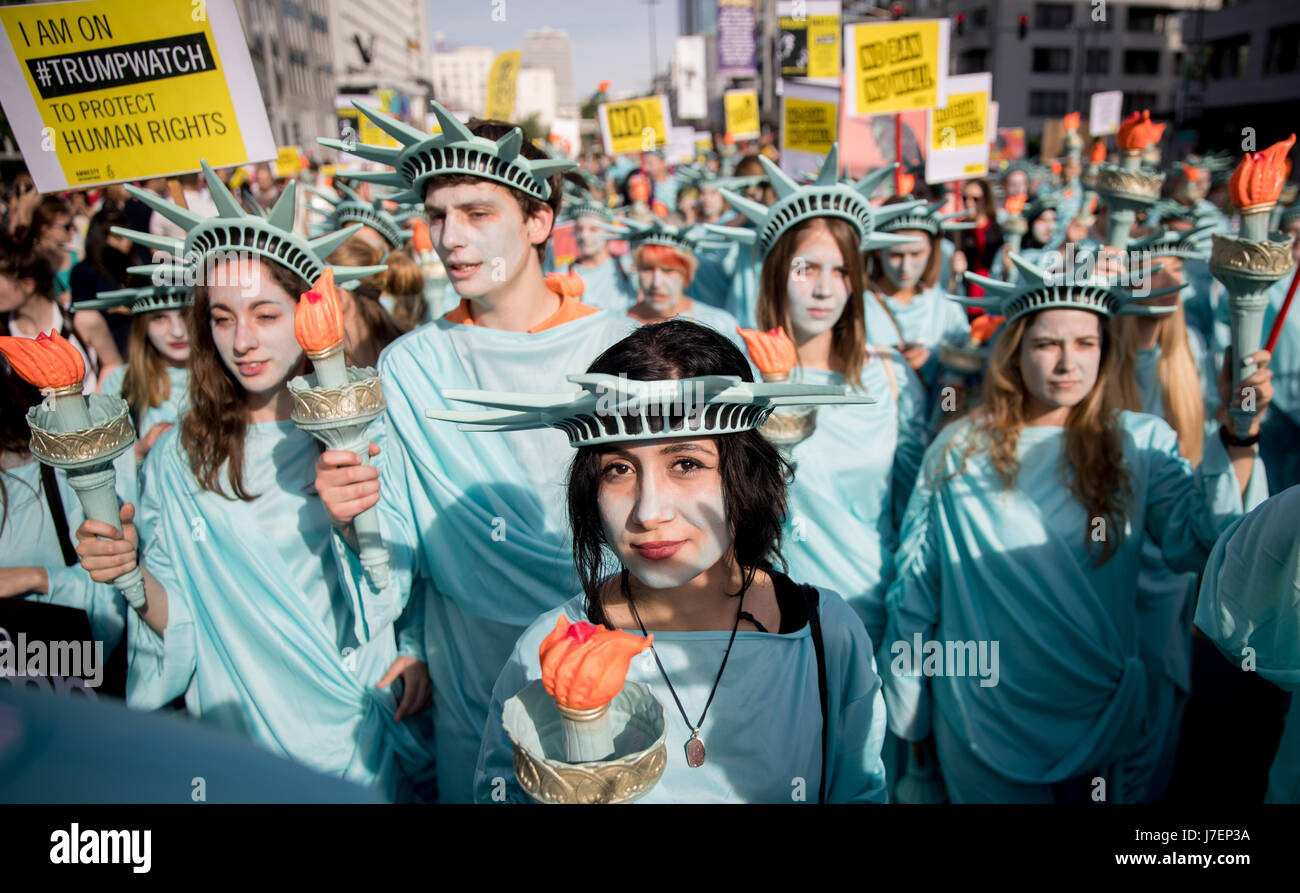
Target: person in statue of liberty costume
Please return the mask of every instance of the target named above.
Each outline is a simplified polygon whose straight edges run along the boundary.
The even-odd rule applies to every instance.
[[[568,266],[568,272],[579,275],[584,282],[583,302],[595,307],[615,313],[624,313],[636,298],[636,287],[631,276],[622,266],[621,259],[612,255],[607,247],[611,236],[609,226],[615,219],[608,207],[595,199],[590,193],[572,191],[566,194],[562,212],[565,219],[574,222],[574,236],[579,256]]]
[[[186,232],[183,242],[142,233],[122,233],[173,258],[150,269],[156,280],[197,281],[191,310],[188,407],[178,426],[160,437],[146,459],[142,499],[121,509],[122,531],[102,522],[84,521],[76,533],[81,564],[97,582],[109,582],[140,563],[145,575],[146,604],[128,613],[128,705],[153,710],[184,694],[188,711],[204,722],[244,734],[263,747],[329,774],[371,786],[388,799],[403,799],[431,757],[425,711],[432,691],[424,659],[421,605],[359,590],[335,570],[337,545],[324,506],[311,489],[319,444],[290,420],[289,380],[305,371],[306,357],[295,336],[294,315],[299,296],[325,273],[324,258],[360,225],[310,240],[293,233],[294,189],[292,182],[267,217],[246,214],[206,162],[201,163],[219,215],[206,219],[142,189],[127,188]],[[334,267],[335,278],[344,285],[383,269]],[[400,698],[391,683],[402,680]]]
[[[99,309],[127,305],[133,316],[127,351],[127,362],[108,373],[101,384],[102,393],[122,395],[127,401],[137,433],[134,456],[137,463],[142,463],[157,438],[175,425],[182,413],[188,388],[189,333],[186,315],[192,303],[192,288],[184,285],[151,285],[142,287],[101,292],[92,300],[74,305],[74,310]]]
[[[577,453],[568,467],[568,511],[573,527],[573,556],[581,583],[581,593],[535,619],[519,639],[497,681],[474,780],[478,802],[527,801],[512,771],[512,748],[502,723],[503,703],[540,675],[539,645],[562,617],[654,637],[651,651],[634,657],[626,678],[647,685],[666,710],[666,766],[658,782],[639,802],[885,802],[885,773],[879,755],[884,729],[883,704],[866,631],[854,612],[828,587],[801,586],[780,570],[787,464],[757,429],[775,406],[864,401],[841,386],[755,383],[745,355],[715,331],[681,320],[644,326],[604,352],[583,374],[570,379],[582,389],[541,404],[533,393],[465,392],[457,396],[498,411],[435,413],[468,429],[517,430],[550,425],[566,432]]]
[[[425,201],[434,245],[462,301],[446,315],[399,338],[382,353],[379,365],[388,410],[372,427],[374,466],[349,451],[325,451],[318,464],[315,486],[335,523],[342,526],[368,507],[378,504],[381,529],[392,556],[390,581],[382,595],[425,604],[425,638],[433,682],[439,798],[446,803],[471,800],[473,773],[494,682],[520,634],[537,615],[567,601],[577,587],[563,502],[563,476],[568,457],[563,435],[546,431],[467,436],[453,427],[429,423],[425,410],[458,408],[445,391],[466,388],[553,393],[564,389],[564,370],[582,366],[633,328],[632,320],[581,303],[581,280],[573,276],[543,277],[541,265],[560,201],[560,175],[575,164],[547,158],[524,139],[520,128],[494,121],[466,125],[434,102],[442,133],[433,136],[359,104],[359,109],[400,142],[400,149],[322,139],[322,143],[398,169],[352,173],[352,177],[404,189],[394,199]],[[349,547],[339,571],[367,592],[370,584]]]
[[[927,400],[923,411],[928,419],[935,398],[941,369],[938,360],[938,347],[945,341],[964,342],[970,333],[970,319],[963,307],[944,293],[939,285],[943,260],[941,232],[969,227],[952,219],[960,214],[941,214],[944,202],[940,201],[909,214],[893,218],[880,226],[880,232],[906,235],[914,241],[878,249],[866,255],[867,286],[863,294],[867,335],[870,340],[895,346],[927,389]],[[882,209],[906,199],[894,198],[886,201]]]
[[[834,146],[813,182],[800,186],[767,159],[761,159],[778,199],[768,207],[723,190],[730,203],[755,224],[754,230],[712,230],[743,240],[752,233],[763,261],[757,315],[760,330],[779,330],[793,342],[797,361],[791,378],[804,384],[847,386],[873,396],[872,404],[822,407],[798,420],[778,413],[763,430],[784,449],[796,467],[785,532],[785,555],[794,574],[837,590],[862,620],[873,643],[878,641],[885,625],[884,596],[892,577],[898,526],[925,446],[925,389],[901,353],[889,347],[869,344],[864,321],[863,253],[899,248],[913,242],[910,235],[883,232],[896,222],[924,212],[924,201],[913,200],[873,207],[867,198],[892,172],[892,166],[879,169],[857,183],[837,180],[838,147]],[[883,762],[892,785],[902,770],[898,739],[891,735],[884,742]]]
[[[1300,516],[1300,487],[1292,487],[1270,498],[1225,530],[1210,556],[1203,575],[1195,615],[1195,625],[1211,639],[1229,662],[1244,672],[1255,672],[1292,695],[1283,733],[1269,773],[1265,803],[1300,803],[1300,701],[1293,696],[1300,687],[1300,541],[1294,520]],[[1240,729],[1241,734],[1251,734],[1251,729]]]
[[[737,333],[737,319],[726,311],[689,297],[687,291],[700,267],[698,256],[701,249],[726,243],[710,242],[706,230],[702,226],[680,227],[664,224],[660,219],[644,225],[624,217],[614,221],[623,228],[633,248],[633,261],[637,286],[637,300],[627,309],[627,315],[638,323],[651,324],[673,318],[682,318],[714,329],[740,347],[744,344]]]
[[[1069,277],[1049,274],[1012,255],[1021,275],[1017,286],[980,277],[990,296],[977,303],[1008,318],[993,351],[980,409],[945,428],[927,452],[901,529],[897,577],[887,596],[888,627],[878,652],[892,731],[916,742],[933,736],[947,794],[953,802],[1129,802],[1145,796],[1151,771],[1141,763],[1150,744],[1149,692],[1136,587],[1145,541],[1159,542],[1164,560],[1176,571],[1198,571],[1221,530],[1260,497],[1253,446],[1232,446],[1230,431],[1210,439],[1195,473],[1180,454],[1175,432],[1158,417],[1118,410],[1114,382],[1116,352],[1109,319],[1116,314],[1168,312],[1136,304],[1130,292],[1088,270]],[[1271,395],[1266,351],[1252,357],[1262,368],[1246,382],[1264,405]],[[1220,376],[1221,403],[1229,404],[1230,381]]]

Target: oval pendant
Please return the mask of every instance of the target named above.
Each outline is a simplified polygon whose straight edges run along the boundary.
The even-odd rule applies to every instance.
[[[698,736],[698,731],[686,743],[685,748],[687,764],[692,768],[698,768],[705,762],[706,752],[703,741]]]

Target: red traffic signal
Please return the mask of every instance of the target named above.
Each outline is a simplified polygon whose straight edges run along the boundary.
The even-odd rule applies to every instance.
[[[892,7],[892,14],[895,19],[900,19],[903,15],[903,6],[900,4],[894,4]]]
[[[1018,18],[1018,35],[1021,40],[1025,39],[1027,35],[1029,18],[1027,14],[1021,14]]]
[[[965,13],[959,12],[955,14],[956,32],[959,36],[963,35],[964,31]]]

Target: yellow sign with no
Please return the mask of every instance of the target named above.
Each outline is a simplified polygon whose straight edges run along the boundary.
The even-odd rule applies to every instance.
[[[301,150],[297,145],[283,146],[277,148],[277,155],[275,173],[276,178],[286,178],[296,176],[300,168],[300,160]]]
[[[846,45],[850,51],[850,69],[846,89],[851,115],[862,116],[937,107],[943,100],[948,58],[948,19],[935,20],[912,20],[846,26]]]
[[[760,137],[759,106],[757,92],[753,90],[729,90],[724,95],[724,105],[726,133],[737,139],[754,139]]]
[[[614,155],[649,151],[667,146],[670,121],[663,95],[600,104],[598,114],[607,154]]]
[[[0,20],[42,123],[41,150],[54,153],[69,186],[148,177],[195,170],[201,156],[218,168],[248,160],[231,93],[237,85],[229,83],[209,16],[196,14],[192,0],[160,0],[146,4],[130,0],[88,0],[76,3],[17,5],[0,9]],[[20,89],[16,83],[6,85],[6,91]]]

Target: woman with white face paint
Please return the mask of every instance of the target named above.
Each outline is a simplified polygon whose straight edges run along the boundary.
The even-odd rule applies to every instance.
[[[1262,496],[1263,482],[1252,471],[1255,449],[1211,438],[1195,472],[1181,454],[1175,431],[1155,416],[1119,410],[1111,316],[1158,313],[1111,282],[1053,276],[1012,255],[1021,275],[1017,285],[979,277],[990,297],[969,302],[1008,318],[993,351],[980,408],[946,428],[928,450],[903,522],[898,576],[888,592],[888,628],[878,651],[892,731],[913,742],[933,737],[948,796],[953,802],[1131,802],[1146,797],[1152,773],[1152,716],[1136,580],[1145,543],[1157,543],[1171,568],[1200,569],[1221,530]],[[1271,396],[1266,352],[1258,353],[1262,370],[1248,381],[1262,404]],[[1220,399],[1229,402],[1229,383],[1220,377]]]
[[[74,305],[74,310],[97,310],[126,305],[133,313],[126,362],[105,376],[101,389],[102,393],[122,395],[128,404],[137,432],[134,454],[137,463],[142,463],[156,440],[176,423],[182,411],[188,387],[188,362],[190,343],[186,314],[192,302],[192,289],[187,286],[148,286],[102,292],[93,299]]]
[[[864,294],[867,336],[871,340],[895,345],[933,398],[941,371],[938,361],[938,348],[945,340],[964,344],[970,333],[969,317],[962,306],[944,294],[938,285],[942,263],[940,232],[963,227],[949,222],[950,215],[940,214],[941,202],[883,224],[881,231],[911,238],[909,242],[878,249],[867,256],[868,287]],[[904,200],[896,197],[887,201],[888,205]]]
[[[835,182],[836,152],[826,160],[817,183],[799,187],[770,162],[764,162],[779,197],[771,209],[726,196],[771,239],[759,239],[763,261],[758,316],[759,329],[782,331],[795,345],[797,362],[790,379],[806,384],[846,386],[875,398],[871,404],[822,407],[784,431],[779,416],[766,430],[783,444],[797,472],[790,494],[785,554],[793,573],[840,591],[876,642],[885,628],[884,595],[893,574],[897,529],[925,444],[923,386],[902,355],[892,348],[869,345],[864,327],[862,251],[905,246],[911,238],[879,232],[894,220],[924,207],[918,200],[874,208],[864,198],[892,171],[886,167],[853,186]],[[899,772],[897,741],[884,742],[884,764],[892,786]]]
[[[267,218],[246,214],[205,162],[204,171],[221,216],[204,219],[138,189],[132,192],[188,232],[182,256],[191,266],[154,272],[203,277],[194,290],[188,329],[190,371],[187,407],[175,429],[158,438],[144,465],[146,485],[138,508],[129,502],[121,510],[122,529],[88,520],[77,530],[82,565],[97,582],[108,582],[140,563],[145,576],[146,604],[127,614],[132,661],[128,676],[128,704],[152,710],[184,694],[189,712],[206,722],[246,735],[262,746],[327,773],[373,786],[390,799],[406,795],[410,773],[423,769],[430,756],[424,735],[408,721],[429,705],[430,685],[422,648],[422,613],[401,615],[401,606],[350,586],[338,572],[329,517],[312,486],[320,445],[291,421],[290,379],[307,371],[308,361],[295,336],[294,316],[299,297],[325,270],[323,259],[358,227],[310,240],[291,232],[295,194],[292,182]],[[344,286],[382,269],[335,267],[335,279]],[[151,246],[149,234],[129,234]]]
[[[497,801],[503,779],[509,800],[527,800],[513,775],[511,743],[502,726],[502,704],[540,675],[539,646],[561,617],[654,637],[652,649],[633,658],[626,678],[647,686],[666,708],[666,767],[659,781],[639,802],[792,802],[842,802],[884,802],[885,780],[879,752],[884,731],[883,707],[865,628],[838,595],[825,587],[800,586],[779,569],[788,466],[757,428],[770,410],[764,400],[779,393],[794,401],[811,391],[798,385],[754,385],[748,361],[736,347],[710,329],[675,320],[640,328],[602,354],[589,369],[583,391],[546,413],[578,449],[569,474],[568,502],[581,595],[538,618],[524,633],[496,684],[475,779],[475,794],[480,803]],[[815,402],[844,399],[844,389],[820,389]],[[478,413],[439,414],[471,423]],[[665,416],[640,407],[673,405]],[[673,394],[668,401],[643,399],[651,394]],[[601,399],[614,408],[602,415]]]
[[[633,259],[638,290],[636,302],[628,309],[627,316],[641,324],[650,324],[676,318],[684,319],[709,327],[728,338],[739,347],[744,344],[736,333],[738,322],[730,313],[687,296],[686,291],[700,267],[695,250],[705,234],[700,227],[673,227],[657,220],[647,226],[628,220],[621,220],[630,229],[629,240],[633,247]]]

